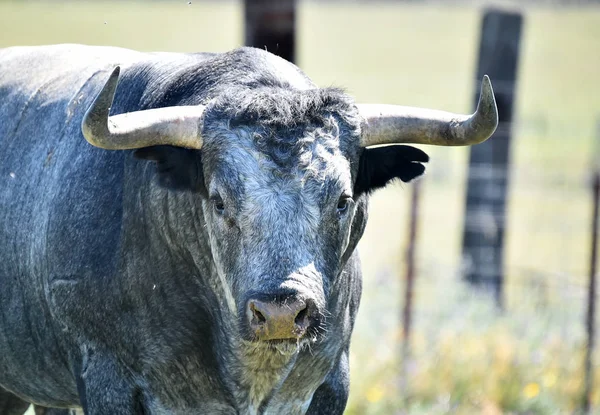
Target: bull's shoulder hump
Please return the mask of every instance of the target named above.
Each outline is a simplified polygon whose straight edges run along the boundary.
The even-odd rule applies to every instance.
[[[237,65],[245,67],[258,73],[268,73],[275,77],[285,81],[291,85],[300,89],[314,88],[316,86],[308,76],[296,65],[266,50],[252,47],[240,47],[225,54]]]

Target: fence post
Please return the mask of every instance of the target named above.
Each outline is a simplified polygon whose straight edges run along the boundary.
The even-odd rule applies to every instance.
[[[493,82],[499,114],[499,127],[493,137],[484,143],[471,147],[470,152],[468,183],[463,238],[463,258],[464,278],[472,285],[493,293],[498,306],[502,308],[503,272],[503,251],[506,211],[506,201],[513,106],[523,16],[518,13],[494,10],[487,10],[484,15],[481,34],[477,75],[477,82],[480,82],[484,74],[488,74]]]
[[[600,210],[600,161],[596,158],[594,165],[592,192],[593,197],[592,206],[592,213],[591,244],[589,278],[586,319],[586,327],[587,341],[584,366],[585,376],[583,403],[583,409],[584,413],[591,413],[591,396],[593,389],[593,380],[594,376],[593,367],[593,356],[595,344],[595,316],[597,284],[597,261],[598,239],[598,230]],[[595,157],[600,157],[600,121],[597,126],[596,149],[593,153]]]
[[[247,45],[265,49],[291,62],[295,61],[295,0],[244,0],[245,24],[245,44]]]
[[[413,297],[415,277],[416,259],[416,243],[418,227],[420,192],[421,194],[421,180],[417,180],[412,187],[412,191],[408,240],[406,252],[406,274],[404,288],[404,304],[401,317],[402,323],[402,338],[400,376],[400,388],[401,396],[406,398],[408,395],[407,368],[408,362],[411,357],[410,338],[412,324],[413,304]]]

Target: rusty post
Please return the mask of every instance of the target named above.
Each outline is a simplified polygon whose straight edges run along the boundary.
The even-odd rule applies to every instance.
[[[402,396],[407,397],[408,393],[407,388],[407,367],[408,361],[411,357],[410,338],[412,324],[413,306],[413,298],[416,269],[416,243],[418,227],[419,206],[421,187],[421,180],[415,182],[412,188],[408,242],[406,253],[406,269],[404,291],[404,304],[402,314],[402,341],[401,356],[400,379],[400,385]]]
[[[595,314],[597,283],[596,285],[597,271],[597,258],[598,230],[600,195],[600,169],[597,169],[594,174],[593,183],[593,189],[592,230],[591,228],[592,235],[589,278],[587,306],[586,321],[587,344],[585,358],[585,385],[583,407],[584,413],[591,413],[591,396],[593,389],[593,357],[595,342]]]

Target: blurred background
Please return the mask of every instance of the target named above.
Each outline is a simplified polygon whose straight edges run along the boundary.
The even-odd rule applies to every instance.
[[[476,149],[422,147],[431,157],[426,176],[416,184],[389,186],[372,197],[369,225],[360,246],[364,272],[364,293],[351,349],[351,393],[347,414],[431,414],[454,413],[513,414],[600,413],[600,345],[589,340],[600,327],[591,307],[598,299],[592,288],[593,192],[594,172],[600,161],[600,1],[341,1],[298,0],[295,4],[295,62],[321,86],[342,86],[360,102],[393,103],[467,113],[473,111],[482,73],[489,73],[497,93],[502,122],[494,138]],[[162,0],[158,1],[0,1],[0,46],[72,43],[119,46],[146,51],[225,51],[245,44],[245,6],[243,1]]]

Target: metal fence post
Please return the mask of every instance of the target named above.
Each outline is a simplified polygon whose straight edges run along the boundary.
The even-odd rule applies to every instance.
[[[503,252],[506,211],[506,197],[508,182],[511,127],[517,68],[523,19],[521,14],[494,10],[488,10],[484,15],[481,34],[477,75],[477,82],[480,82],[484,74],[488,74],[493,82],[498,108],[500,125],[494,136],[486,142],[472,147],[470,151],[469,170],[463,238],[463,256],[464,278],[474,286],[490,291],[494,294],[498,306],[502,307],[503,273]]]

